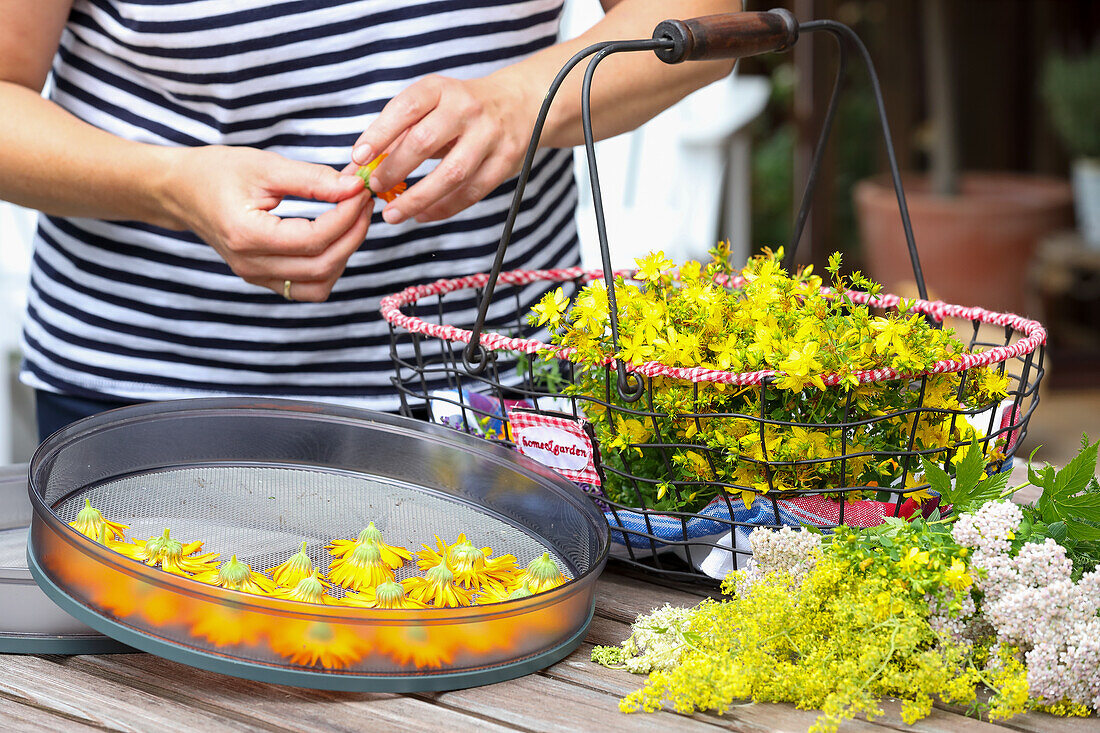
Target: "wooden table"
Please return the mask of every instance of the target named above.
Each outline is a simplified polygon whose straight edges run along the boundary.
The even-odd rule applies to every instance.
[[[611,568],[598,585],[596,615],[584,644],[565,660],[541,672],[499,684],[451,692],[407,695],[316,691],[252,682],[203,671],[145,654],[64,657],[0,655],[0,730],[7,731],[236,731],[377,731],[381,730],[450,731],[617,731],[640,730],[685,731],[805,731],[817,717],[814,711],[799,711],[788,705],[743,704],[722,715],[699,714],[689,718],[669,712],[624,715],[617,710],[618,698],[642,685],[643,677],[601,667],[588,660],[593,644],[616,644],[628,636],[628,624],[638,615],[664,603],[695,604],[706,594],[704,589],[661,584]],[[957,732],[1003,729],[939,708],[912,729],[901,722],[898,703],[885,704],[886,715],[872,723],[855,720],[841,729],[855,731],[907,730]],[[1100,720],[1060,719],[1033,712],[1007,721],[1013,730],[1082,733],[1100,731]]]

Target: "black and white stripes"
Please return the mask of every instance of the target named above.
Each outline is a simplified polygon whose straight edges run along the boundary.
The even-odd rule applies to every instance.
[[[479,203],[444,223],[387,225],[376,212],[366,240],[325,303],[292,303],[235,277],[214,250],[193,236],[138,223],[42,217],[36,239],[24,340],[24,381],[38,388],[92,397],[140,400],[241,393],[339,401],[384,409],[393,407],[388,330],[376,312],[379,298],[412,284],[488,270],[514,188],[509,181]],[[87,122],[131,140],[178,146],[221,144],[260,147],[296,159],[344,167],[354,141],[388,99],[417,78],[432,72],[465,79],[484,75],[555,41],[561,0],[438,0],[434,2],[197,0],[193,2],[77,0],[55,59],[53,100]],[[570,151],[539,154],[505,267],[570,267],[578,263]],[[326,205],[286,200],[277,214],[315,216]],[[468,322],[476,303],[457,299],[448,305],[456,322]],[[515,308],[515,299],[500,300],[490,315],[506,319]],[[521,308],[533,303],[542,292],[536,287],[521,295]],[[430,171],[431,162],[416,170],[409,183]]]

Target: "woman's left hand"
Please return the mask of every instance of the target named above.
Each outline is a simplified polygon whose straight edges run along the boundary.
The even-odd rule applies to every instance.
[[[442,158],[434,170],[383,209],[383,220],[393,224],[412,218],[424,223],[450,217],[477,202],[519,171],[539,105],[515,75],[498,73],[483,78],[463,80],[434,75],[419,80],[390,100],[356,143],[352,153],[352,162],[362,166],[384,152],[389,152],[371,176],[370,186],[373,191],[386,191],[409,176],[425,159]]]

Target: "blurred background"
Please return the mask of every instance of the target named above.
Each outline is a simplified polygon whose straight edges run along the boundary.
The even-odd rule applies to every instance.
[[[1050,333],[1044,390],[1025,449],[1043,444],[1038,457],[1060,465],[1075,453],[1082,430],[1100,438],[1100,3],[1093,0],[769,0],[748,0],[747,10],[787,7],[801,21],[830,17],[852,26],[867,45],[878,72],[930,295],[946,301],[1016,312],[1042,321]],[[599,143],[599,167],[614,261],[623,267],[652,249],[664,249],[675,261],[703,257],[719,238],[729,238],[740,261],[762,246],[789,246],[794,216],[835,79],[836,48],[829,36],[805,34],[791,52],[744,59],[733,76],[696,93],[635,132]],[[868,74],[852,59],[797,260],[822,267],[831,251],[843,252],[846,270],[862,270],[902,295],[916,292],[893,193],[880,177],[888,169]],[[0,203],[0,463],[26,460],[35,446],[30,396],[17,384],[18,340],[33,214]],[[576,165],[581,194],[577,215],[586,265],[599,266],[583,150]],[[599,18],[599,0],[567,0],[561,34],[574,36]]]

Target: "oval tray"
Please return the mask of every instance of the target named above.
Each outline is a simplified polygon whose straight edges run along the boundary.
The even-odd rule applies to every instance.
[[[391,692],[454,689],[517,677],[556,662],[578,646],[593,615],[595,582],[606,561],[610,534],[601,512],[571,483],[518,453],[451,430],[385,414],[307,402],[216,398],[136,405],[92,417],[61,430],[40,446],[29,468],[33,513],[29,555],[35,580],[61,607],[98,631],[138,648],[198,667],[257,680],[317,688]],[[68,526],[87,498],[110,519],[132,526],[126,536],[145,539],[169,527],[181,541],[205,540],[204,550],[237,555],[258,570],[276,565],[306,541],[315,564],[325,567],[325,542],[354,535],[373,520],[390,543],[415,549],[438,534],[451,543],[461,530],[478,546],[492,546],[495,555],[515,553],[520,565],[548,551],[571,580],[560,587],[523,599],[474,607],[386,610],[307,604],[218,588],[152,568],[99,545]],[[414,565],[398,571],[399,579],[416,572]]]

